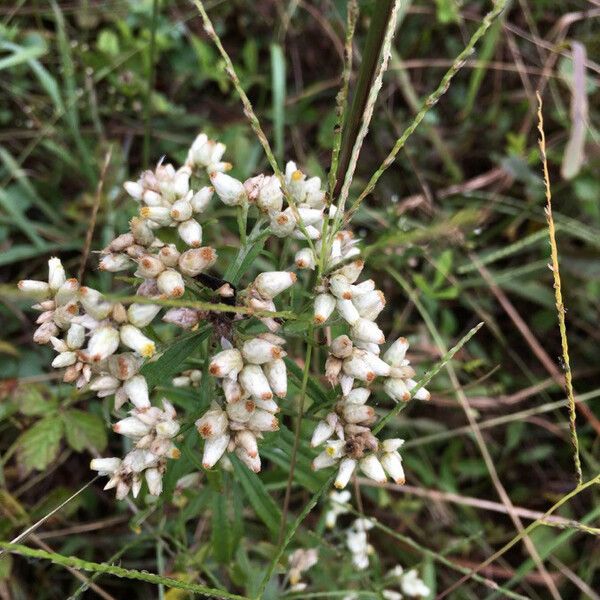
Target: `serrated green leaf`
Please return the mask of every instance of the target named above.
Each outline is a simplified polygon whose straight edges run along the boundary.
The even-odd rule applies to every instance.
[[[272,498],[268,493],[264,485],[258,476],[242,464],[236,456],[231,455],[231,459],[234,469],[236,479],[241,485],[249,501],[257,515],[275,536],[278,532],[281,519],[281,514],[278,507]]]
[[[71,447],[78,452],[82,451],[86,448],[102,451],[106,447],[107,441],[106,428],[104,423],[101,418],[96,415],[77,409],[72,409],[62,414],[65,427],[66,440]]]
[[[211,330],[210,326],[202,329],[189,335],[184,336],[173,343],[156,362],[146,364],[141,371],[148,383],[150,389],[161,383],[168,382],[171,376],[180,371],[183,363],[189,356],[199,349],[202,343],[208,336]]]
[[[63,433],[63,423],[59,416],[55,415],[51,415],[46,417],[39,421],[19,437],[17,441],[18,453],[19,461],[27,472],[33,469],[42,471],[51,462],[56,458]]]

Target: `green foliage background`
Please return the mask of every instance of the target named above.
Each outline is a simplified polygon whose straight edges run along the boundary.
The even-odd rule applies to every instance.
[[[550,270],[543,181],[537,141],[535,89],[542,90],[552,192],[575,391],[582,405],[577,423],[585,481],[599,474],[599,433],[600,191],[598,137],[599,32],[596,2],[512,1],[353,219],[370,275],[386,293],[385,328],[389,338],[407,334],[420,375],[481,320],[486,325],[450,363],[513,505],[542,513],[576,486],[561,377],[561,350]],[[20,278],[44,278],[47,256],[59,254],[71,274],[77,272],[104,162],[110,152],[92,245],[97,250],[124,228],[135,209],[120,184],[163,156],[180,163],[194,137],[201,129],[226,143],[236,177],[245,178],[268,166],[193,4],[180,0],[161,0],[153,22],[153,1],[20,1],[0,5],[0,399],[0,539],[9,540],[44,516],[90,480],[89,453],[123,452],[115,435],[107,435],[109,405],[75,392],[50,373],[50,352],[31,343],[34,317],[12,286]],[[234,464],[234,474],[207,473],[201,486],[170,502],[177,477],[196,469],[201,455],[194,427],[184,430],[181,459],[168,470],[165,498],[157,504],[117,504],[96,481],[45,523],[28,545],[98,563],[109,562],[253,597],[276,548],[293,435],[291,404],[281,431],[265,443],[268,466],[260,477]],[[401,491],[361,486],[362,507],[382,524],[371,535],[376,552],[369,572],[355,573],[344,550],[342,532],[325,532],[320,510],[310,514],[289,548],[321,546],[321,562],[309,573],[310,591],[381,590],[384,572],[398,562],[419,567],[435,595],[450,586],[459,575],[442,560],[473,568],[517,534],[504,508],[482,506],[482,501],[501,502],[467,421],[451,372],[444,368],[430,385],[433,401],[408,407],[387,425],[406,440],[404,456],[410,489]],[[206,7],[279,158],[294,159],[309,173],[326,177],[341,73],[345,1],[206,2]],[[407,3],[352,191],[360,191],[490,8],[486,2]],[[530,537],[564,598],[588,598],[600,585],[597,535],[572,528],[537,527]],[[70,572],[46,561],[0,558],[0,594],[5,598],[95,596]],[[529,598],[549,598],[546,586],[521,543],[481,574]],[[310,470],[310,406],[294,480],[290,519],[296,518],[327,478]],[[104,591],[117,598],[186,597],[187,591],[90,572]],[[237,228],[232,212],[215,205],[205,229],[227,263],[235,257]],[[161,389],[192,422],[210,403],[210,383],[186,392],[163,385],[168,376],[160,372]],[[598,525],[598,490],[592,486],[561,507],[557,514],[580,523]],[[248,271],[287,266],[290,247],[274,242],[258,255]],[[126,289],[126,283],[96,271],[93,253],[84,280],[101,290]],[[357,64],[376,2],[364,1],[355,39]],[[575,94],[573,44],[586,48],[584,85]],[[489,589],[472,580],[451,595],[455,598],[492,598]],[[333,396],[315,374],[309,385],[310,403],[331,402]],[[587,99],[583,146],[574,141],[573,97],[580,112]],[[301,357],[303,327],[296,325],[288,354]],[[292,398],[297,397],[303,372],[291,365]],[[202,367],[190,349],[174,360]],[[264,598],[282,597],[273,578]],[[205,350],[209,342],[199,336],[189,348]],[[532,343],[548,354],[545,363],[532,350]],[[165,330],[155,332],[166,346]],[[156,60],[151,62],[152,30]]]

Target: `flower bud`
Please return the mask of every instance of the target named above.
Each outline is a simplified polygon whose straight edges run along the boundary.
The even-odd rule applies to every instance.
[[[345,265],[336,271],[336,274],[343,276],[351,285],[357,280],[361,273],[364,267],[364,261],[360,259],[357,259]]]
[[[66,305],[70,303],[76,299],[77,295],[80,290],[79,282],[76,279],[72,278],[69,279],[56,291],[54,299],[57,307]]]
[[[138,262],[138,266],[136,274],[137,275],[144,278],[155,278],[165,270],[165,265],[158,257],[151,255],[144,255]]]
[[[251,470],[256,473],[260,472],[261,466],[260,456],[251,457],[244,449],[245,448],[237,447],[235,451],[237,455],[241,462]]]
[[[413,395],[412,389],[417,386],[417,382],[412,379],[407,379],[405,382],[408,389],[414,397],[415,399],[427,401],[431,400],[431,395],[426,389],[422,388],[418,389]]]
[[[271,399],[273,395],[267,379],[262,370],[258,365],[247,365],[240,371],[239,378],[239,382],[243,389],[249,394],[260,399],[267,400]]]
[[[254,281],[253,285],[260,295],[264,298],[271,299],[287,289],[296,282],[297,278],[294,272],[278,271],[260,273]]]
[[[104,255],[99,262],[98,268],[102,271],[113,272],[119,272],[128,269],[132,264],[132,262],[126,254],[115,253]]]
[[[140,411],[150,407],[149,395],[147,382],[144,376],[140,375],[137,375],[124,382],[123,387],[124,391],[129,399],[134,405]]]
[[[108,369],[112,376],[124,381],[133,377],[139,370],[143,362],[141,358],[130,352],[125,352],[117,355],[110,356],[108,360]]]
[[[363,294],[354,296],[353,302],[361,317],[373,321],[375,320],[386,305],[385,296],[380,290],[374,290]]]
[[[298,209],[298,213],[300,217],[300,221],[307,228],[312,225],[316,225],[322,220],[323,216],[322,211],[317,209],[300,206]]]
[[[194,213],[201,213],[205,211],[213,195],[214,189],[210,186],[206,186],[197,191],[193,196],[190,201]]]
[[[139,182],[128,181],[123,184],[123,186],[126,192],[133,198],[137,200],[140,200],[144,191],[143,187]]]
[[[33,335],[33,341],[38,344],[45,344],[49,343],[50,339],[58,334],[59,330],[57,326],[54,322],[45,322],[37,328]]]
[[[351,325],[355,323],[360,319],[360,315],[354,305],[353,300],[337,299],[337,307],[338,311],[344,320]]]
[[[19,291],[29,296],[37,299],[41,299],[46,298],[50,296],[50,287],[48,283],[40,281],[34,280],[21,280],[18,284]]]
[[[271,412],[260,409],[256,409],[251,415],[247,423],[248,428],[257,431],[277,431],[279,428],[279,423],[277,418]]]
[[[383,355],[383,359],[392,366],[396,367],[400,367],[405,358],[406,352],[409,346],[407,338],[401,337],[394,341]]]
[[[352,340],[346,335],[340,335],[332,341],[331,346],[331,351],[333,355],[339,358],[347,358],[352,354],[353,346]]]
[[[405,484],[405,476],[400,455],[396,452],[384,452],[380,459],[382,465],[384,469],[396,484],[401,485]]]
[[[341,460],[339,468],[334,484],[337,489],[341,489],[345,488],[349,481],[357,465],[357,461],[353,459],[346,457]]]
[[[325,375],[328,382],[333,386],[337,385],[339,376],[342,369],[343,363],[342,359],[340,359],[332,355],[329,355],[326,360],[325,369]]]
[[[345,277],[341,275],[334,275],[329,279],[330,290],[333,295],[337,298],[348,300],[351,300],[353,296],[353,291],[351,285]]]
[[[365,361],[376,375],[386,377],[390,375],[392,368],[375,354],[374,354],[365,350],[365,354],[363,356]]]
[[[92,362],[100,362],[113,354],[117,351],[119,344],[119,334],[118,330],[111,326],[106,325],[99,327],[91,333],[86,352]]]
[[[352,355],[343,361],[343,370],[345,374],[363,381],[371,382],[375,379],[376,375],[364,358],[366,353],[360,350],[354,349]]]
[[[83,345],[85,337],[85,331],[84,327],[78,324],[75,323],[71,324],[67,333],[66,342],[67,346],[71,349],[75,349],[79,348]]]
[[[142,304],[134,303],[129,306],[127,310],[127,320],[133,325],[139,328],[149,325],[160,311],[161,307],[157,305],[147,304]]]
[[[308,239],[313,240],[319,240],[321,236],[321,224],[318,224],[318,226],[308,225],[301,229],[297,229],[291,233],[295,239],[302,240]]]
[[[172,219],[170,213],[170,208],[163,206],[146,206],[140,209],[140,216],[153,222],[160,226],[167,226],[172,223]]]
[[[117,433],[132,438],[140,438],[151,432],[151,426],[143,422],[135,416],[130,417],[127,417],[119,421],[113,425],[113,430]]]
[[[318,470],[332,466],[336,464],[337,460],[331,456],[325,451],[322,452],[313,459],[311,467],[314,471]]]
[[[159,496],[162,492],[162,475],[158,468],[150,468],[145,471],[145,478],[148,486],[148,490],[151,495],[155,496]]]
[[[247,423],[255,410],[255,403],[250,400],[241,400],[237,402],[228,403],[225,408],[229,419],[238,423]]]
[[[242,399],[243,394],[241,387],[237,381],[237,379],[233,379],[226,377],[222,381],[222,386],[226,401],[229,402],[237,402]]]
[[[178,233],[181,239],[189,246],[196,248],[200,247],[202,240],[202,226],[193,218],[181,223],[178,227]]]
[[[67,352],[62,352],[55,357],[51,364],[55,368],[60,369],[74,364],[77,360],[77,353],[70,351],[65,351]]]
[[[121,341],[124,345],[133,350],[142,356],[148,358],[154,355],[156,350],[155,343],[144,335],[137,327],[128,324],[121,327],[120,332]]]
[[[49,271],[48,282],[50,289],[54,291],[58,290],[66,281],[66,277],[64,268],[59,258],[53,257],[48,260],[48,267]]]
[[[270,227],[274,235],[281,238],[291,235],[296,226],[296,220],[290,208],[289,208],[282,212],[273,213],[271,216]]]
[[[173,220],[180,222],[184,222],[191,218],[193,210],[191,203],[187,199],[183,198],[176,201],[171,205],[170,216]]]
[[[228,349],[220,352],[212,358],[209,367],[209,372],[216,377],[228,377],[232,379],[235,379],[244,366],[242,355],[238,349]]]
[[[363,341],[379,344],[383,344],[385,341],[385,337],[383,333],[376,323],[360,318],[351,326],[351,337]]]
[[[359,464],[360,468],[367,477],[379,483],[385,483],[387,479],[381,463],[375,454],[369,454],[360,460]]]
[[[108,316],[112,309],[112,304],[106,301],[101,293],[92,288],[86,287],[81,287],[79,290],[79,299],[86,313],[95,319],[99,321],[104,319]]]
[[[245,342],[242,346],[241,351],[245,362],[259,365],[276,360],[286,355],[280,346],[271,343],[263,339],[255,338]]]
[[[155,236],[147,221],[146,220],[135,217],[130,220],[130,227],[136,243],[146,247],[150,245],[154,240]]]
[[[127,248],[135,243],[135,238],[131,232],[121,234],[113,239],[107,247],[102,252],[107,254],[111,253],[120,253],[126,250]]]
[[[205,413],[201,418],[197,420],[195,424],[201,436],[205,439],[220,436],[226,433],[228,426],[228,421],[227,414],[219,407],[216,406]]]
[[[346,404],[363,405],[366,403],[371,393],[371,390],[364,388],[356,388],[351,390],[349,394],[343,398]]]
[[[113,474],[120,466],[122,461],[118,458],[93,458],[90,463],[90,469],[97,471],[103,476]]]
[[[178,434],[180,427],[179,423],[175,420],[165,420],[167,421],[162,421],[156,424],[156,431],[158,435],[167,438],[172,438]]]
[[[343,417],[346,422],[354,424],[361,423],[368,423],[375,417],[375,411],[371,406],[355,404],[343,404],[342,411]]]
[[[274,394],[280,398],[284,398],[287,394],[287,370],[285,362],[282,358],[266,363],[262,368],[268,381],[270,387]]]
[[[314,270],[316,266],[316,263],[313,251],[309,248],[304,248],[295,253],[295,262],[296,266],[300,269],[309,269]]]
[[[258,449],[256,436],[252,432],[247,430],[236,432],[235,436],[235,440],[236,446],[242,447],[249,457],[254,458],[258,456]]]
[[[185,290],[185,284],[183,278],[179,272],[173,269],[166,269],[157,277],[157,285],[160,292],[170,297],[177,298],[182,296]]]
[[[247,201],[247,195],[243,184],[238,180],[221,172],[214,172],[210,174],[211,182],[217,194],[223,203],[229,206],[235,206],[240,205]]]
[[[178,263],[180,271],[185,275],[193,277],[213,266],[217,259],[217,255],[214,249],[210,247],[203,247],[188,250],[182,253],[179,259]]]
[[[203,467],[208,469],[213,467],[223,455],[226,450],[230,440],[229,434],[222,434],[206,439],[204,448],[203,459],[202,458]]]
[[[275,176],[270,176],[264,178],[259,190],[256,202],[257,205],[262,212],[272,213],[281,211],[283,200],[283,196],[279,179]]]
[[[384,453],[389,453],[397,451],[404,443],[404,439],[394,438],[390,438],[382,442],[382,449]]]
[[[411,397],[410,393],[405,382],[401,379],[387,378],[384,382],[383,386],[385,391],[393,400],[407,402]]]
[[[329,294],[318,294],[315,299],[314,310],[314,320],[315,324],[324,324],[333,312],[336,306],[336,301],[335,297]]]
[[[316,447],[320,445],[328,439],[333,435],[335,429],[333,424],[326,420],[321,420],[323,421],[319,421],[313,432],[311,439],[311,446]]]

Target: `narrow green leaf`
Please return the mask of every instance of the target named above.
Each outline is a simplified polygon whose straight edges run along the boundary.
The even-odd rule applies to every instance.
[[[212,513],[212,523],[211,546],[215,559],[222,564],[229,564],[232,554],[232,537],[231,524],[227,514],[227,497],[217,492],[213,492]]]
[[[39,250],[45,249],[46,246],[44,240],[40,237],[35,229],[35,223],[26,217],[21,206],[21,198],[16,187],[13,186],[5,189],[0,189],[0,206],[12,219],[14,223],[33,244]]]
[[[271,64],[272,92],[272,105],[274,132],[274,142],[275,156],[279,162],[283,162],[284,156],[284,137],[286,84],[286,67],[284,54],[280,45],[275,43],[270,46]]]
[[[211,327],[206,327],[189,335],[184,336],[171,344],[161,357],[155,362],[148,363],[142,368],[141,372],[146,378],[149,387],[152,388],[162,383],[163,384],[168,382],[171,376],[175,374],[181,370],[183,362],[191,355],[198,350],[211,331]]]
[[[6,57],[0,59],[0,70],[12,67],[21,64],[30,60],[33,58],[37,58],[41,56],[46,52],[44,48],[40,46],[35,46],[31,47],[19,47],[13,51],[13,53]]]
[[[272,498],[267,491],[259,477],[242,464],[237,457],[231,454],[231,458],[234,469],[236,480],[241,484],[250,503],[258,516],[266,525],[273,535],[277,535],[281,518],[280,510]]]

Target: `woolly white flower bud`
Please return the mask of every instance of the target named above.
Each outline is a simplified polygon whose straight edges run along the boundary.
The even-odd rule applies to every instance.
[[[381,455],[380,460],[384,469],[395,483],[402,486],[405,482],[405,476],[402,464],[402,460],[398,452],[386,452]]]
[[[329,282],[331,293],[338,298],[342,299],[351,300],[353,296],[353,291],[352,287],[348,281],[344,276],[340,275],[334,275],[330,278]]]
[[[167,226],[171,224],[172,220],[169,207],[161,206],[145,206],[140,209],[140,216],[153,222],[160,226]]]
[[[211,182],[217,194],[223,203],[229,206],[233,206],[240,205],[247,201],[247,195],[242,182],[232,177],[221,172],[214,172],[210,174]]]
[[[313,251],[309,248],[304,248],[295,253],[295,263],[298,268],[303,269],[309,269],[314,270],[316,266],[316,263]]]
[[[369,382],[375,380],[376,375],[368,363],[364,360],[365,352],[357,349],[354,349],[350,357],[343,360],[343,370],[345,374],[353,378],[355,378]]]
[[[69,328],[66,338],[66,343],[69,349],[75,349],[79,348],[83,345],[85,337],[85,331],[84,327],[76,323],[72,323]]]
[[[105,476],[114,473],[120,466],[122,461],[118,458],[93,458],[90,463],[90,469],[94,470],[99,472],[99,475]]]
[[[325,468],[331,467],[337,463],[337,459],[332,457],[325,450],[313,459],[311,466],[313,470],[319,470]]]
[[[352,353],[353,349],[353,343],[347,335],[340,335],[332,341],[331,346],[331,351],[333,355],[339,358],[345,358],[349,357]]]
[[[302,240],[308,239],[312,240],[316,240],[320,239],[321,235],[321,224],[318,224],[318,226],[308,225],[301,229],[296,230],[292,232],[292,235],[295,239]]]
[[[193,196],[190,201],[194,213],[202,213],[207,207],[213,195],[214,189],[210,186],[206,186],[197,191]]]
[[[111,253],[102,257],[102,258],[99,262],[98,268],[102,271],[113,272],[119,272],[128,269],[132,264],[132,262],[126,255],[118,253]]]
[[[337,299],[337,308],[340,314],[345,321],[351,325],[355,323],[360,319],[360,315],[354,305],[353,300]]]
[[[31,297],[39,299],[46,298],[50,295],[50,287],[48,283],[40,281],[34,280],[22,280],[18,282],[18,289],[23,293]]]
[[[393,400],[407,402],[411,397],[410,393],[405,382],[401,379],[391,378],[387,378],[384,382],[383,386],[385,391]]]
[[[235,421],[239,423],[247,423],[255,410],[255,403],[250,400],[240,400],[240,401],[227,404],[225,408],[228,417],[231,421]]]
[[[385,342],[385,337],[383,333],[376,323],[360,318],[351,326],[351,337],[361,341],[370,342],[378,344],[381,344]]]
[[[165,323],[170,323],[187,330],[192,328],[199,323],[199,319],[198,310],[183,307],[179,308],[173,308],[168,310],[165,314],[162,319]]]
[[[322,324],[326,322],[333,312],[336,306],[336,299],[333,295],[326,294],[318,294],[315,299],[314,310],[314,322],[317,324]]]
[[[283,200],[283,196],[279,179],[275,176],[268,176],[270,177],[265,177],[260,187],[256,203],[260,210],[269,213],[277,212],[281,211]]]
[[[51,364],[55,368],[60,369],[74,364],[77,360],[77,353],[70,351],[65,351],[67,352],[62,352],[55,357]]]
[[[183,198],[174,202],[171,206],[170,213],[170,217],[174,220],[180,222],[184,222],[191,218],[193,211],[192,205],[187,198]]]
[[[396,367],[400,367],[405,358],[406,352],[409,346],[408,339],[401,337],[394,341],[383,355],[383,359],[392,366]]]
[[[428,401],[431,399],[431,395],[425,388],[421,388],[414,393],[414,398],[421,400]],[[412,395],[412,389],[417,386],[417,382],[412,379],[406,379],[405,382],[409,391],[410,391]]]
[[[162,475],[159,469],[155,468],[150,468],[145,471],[145,476],[148,487],[149,493],[154,496],[159,496],[162,492]]]
[[[139,328],[145,327],[150,324],[161,309],[160,305],[144,304],[139,304],[135,303],[130,305],[127,311],[128,322]]]
[[[151,406],[150,405],[148,387],[146,379],[141,375],[137,375],[124,382],[123,387],[124,391],[129,399],[138,410],[143,410]]]
[[[179,259],[178,263],[180,271],[185,275],[191,276],[195,276],[211,267],[216,261],[217,255],[214,249],[210,247],[203,247],[188,250],[182,253]]]
[[[136,417],[132,415],[131,417],[127,417],[119,421],[113,425],[113,429],[115,432],[130,438],[140,438],[151,432],[151,426],[145,423]]]
[[[194,219],[190,219],[178,225],[178,233],[181,239],[189,246],[196,248],[200,247],[202,242],[202,226]]]
[[[302,206],[298,208],[298,212],[301,221],[306,227],[317,224],[323,219],[323,214],[321,210]]]
[[[280,346],[271,343],[263,339],[255,338],[243,343],[241,350],[244,360],[249,363],[260,365],[280,358],[285,355],[285,353]]]
[[[375,454],[369,454],[361,459],[359,463],[360,468],[367,477],[379,483],[385,483],[387,479],[381,463]]]
[[[248,428],[257,431],[277,431],[279,428],[279,423],[277,418],[270,412],[260,409],[255,409],[252,413],[247,423]]]
[[[349,481],[357,465],[357,461],[353,459],[346,457],[341,460],[339,468],[334,484],[337,489],[341,489],[345,488]]]
[[[144,255],[138,262],[138,268],[136,274],[145,278],[155,278],[165,270],[165,265],[158,257],[150,255]]]
[[[143,187],[139,182],[128,181],[123,184],[124,188],[129,195],[136,200],[140,200],[144,191]]]
[[[240,351],[236,349],[228,349],[220,352],[213,357],[209,365],[209,372],[216,377],[228,377],[232,379],[235,379],[244,366],[242,355]]]
[[[354,295],[353,302],[361,317],[365,318],[372,321],[376,319],[379,314],[384,308],[386,303],[384,294],[379,290],[373,290],[364,294]]]
[[[99,327],[93,332],[89,340],[86,352],[89,356],[91,361],[96,362],[102,361],[117,351],[119,344],[119,332],[114,328],[108,325]]]
[[[182,275],[177,271],[173,269],[166,269],[157,277],[157,286],[162,293],[170,297],[177,298],[182,296],[185,290],[185,284]]]
[[[131,219],[130,224],[131,231],[137,243],[143,246],[149,246],[155,238],[154,233],[146,220],[135,217]]]
[[[147,337],[135,326],[127,324],[120,328],[120,338],[122,343],[142,356],[148,358],[154,355],[156,350],[155,343]]]
[[[162,421],[156,424],[156,431],[158,435],[164,437],[169,438],[173,438],[179,431],[180,427],[179,423],[175,420],[165,420],[167,421]]]
[[[235,402],[239,401],[242,397],[243,393],[241,387],[237,381],[237,379],[233,379],[226,377],[222,380],[222,386],[226,401],[229,402]]]
[[[279,359],[267,363],[262,367],[270,387],[274,394],[280,398],[284,398],[287,394],[287,370],[285,362],[283,359]]]
[[[363,269],[364,265],[364,260],[358,259],[347,264],[342,267],[335,272],[342,276],[351,284],[357,280],[361,273]]]
[[[111,303],[106,301],[101,293],[94,289],[87,287],[81,287],[79,290],[79,299],[86,313],[98,321],[105,319],[112,309]]]
[[[202,462],[204,467],[208,469],[213,467],[224,454],[230,440],[230,434],[224,434],[208,438],[205,442],[203,457]]]
[[[273,271],[259,274],[254,281],[253,285],[260,295],[264,298],[269,299],[273,298],[288,288],[296,282],[297,278],[296,274],[292,272],[280,271]]]
[[[55,299],[56,306],[63,306],[68,304],[73,301],[76,297],[79,290],[79,284],[77,280],[73,278],[66,281],[58,290],[55,294]]]
[[[256,436],[252,432],[247,430],[236,432],[235,437],[235,441],[236,445],[244,449],[244,450],[248,455],[249,457],[254,458],[258,456],[258,449]]]
[[[53,257],[48,260],[48,267],[49,271],[48,282],[50,289],[54,291],[58,290],[66,281],[66,277],[64,268],[59,258]]]
[[[227,414],[219,407],[215,405],[215,406],[205,413],[201,418],[197,420],[195,424],[201,436],[205,439],[220,436],[227,432],[228,422]]]
[[[342,414],[345,421],[352,424],[367,422],[371,421],[375,415],[374,409],[370,406],[355,404],[345,404],[342,409]]]
[[[392,368],[385,362],[376,355],[365,350],[364,359],[372,370],[377,376],[382,376],[386,377],[390,375]]]
[[[329,439],[334,432],[335,428],[334,423],[329,422],[329,420],[323,420],[318,423],[313,432],[311,440],[311,446],[316,447],[320,445],[328,439]]]
[[[239,372],[239,382],[243,389],[250,395],[260,399],[267,400],[272,398],[273,394],[267,379],[262,370],[258,365],[247,365]]]
[[[274,235],[281,238],[291,235],[296,225],[296,219],[291,210],[288,207],[285,211],[271,214],[270,227]]]
[[[256,473],[260,472],[261,466],[260,456],[251,457],[244,449],[245,448],[237,447],[235,452],[239,459],[251,470]]]
[[[366,403],[371,393],[371,390],[364,388],[356,388],[351,390],[349,394],[343,398],[346,404],[363,405]]]

